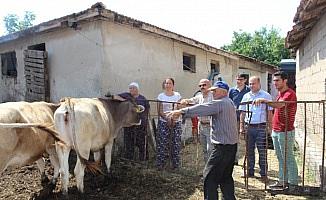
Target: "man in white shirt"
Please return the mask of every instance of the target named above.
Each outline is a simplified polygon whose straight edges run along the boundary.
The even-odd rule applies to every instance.
[[[268,107],[268,110],[266,114],[266,104],[262,104],[258,106],[250,104],[244,104],[239,106],[239,111],[246,111],[248,110],[247,106],[249,106],[249,112],[241,112],[240,117],[240,134],[244,134],[244,127],[247,126],[248,128],[247,137],[248,146],[247,144],[248,160],[248,166],[249,172],[248,177],[254,177],[255,153],[255,146],[257,146],[259,157],[260,175],[262,180],[266,180],[267,162],[267,158],[266,151],[267,147],[266,142],[266,127],[271,127],[272,111],[272,107]],[[249,87],[252,90],[244,95],[241,102],[245,102],[254,101],[255,99],[262,98],[272,100],[272,98],[270,94],[261,89],[260,78],[256,76],[254,76],[249,79]]]
[[[203,151],[205,164],[212,150],[212,147],[210,139],[210,135],[211,125],[210,126],[211,121],[211,117],[209,116],[203,116],[199,118],[199,129],[200,141]],[[207,89],[211,88],[211,84],[209,80],[207,79],[201,79],[198,85],[200,88],[201,93],[189,99],[185,99],[181,100],[181,104],[185,105],[192,104],[201,104],[209,102],[213,100],[213,96],[211,91]]]

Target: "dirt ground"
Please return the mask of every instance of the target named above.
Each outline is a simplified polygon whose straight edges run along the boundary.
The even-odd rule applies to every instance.
[[[82,195],[78,193],[73,175],[70,176],[69,195],[69,199],[86,199],[90,200],[101,199],[140,199],[144,200],[149,199],[168,199],[179,200],[186,199],[190,200],[203,199],[203,184],[200,176],[203,168],[203,161],[200,146],[192,143],[185,145],[182,151],[182,168],[177,171],[166,170],[158,171],[155,169],[153,159],[151,161],[142,163],[138,162],[133,162],[121,158],[117,155],[113,156],[111,172],[110,176],[96,175],[87,172],[84,180],[85,184],[85,194]],[[58,199],[66,199],[61,194],[61,189],[60,180],[57,184],[56,188],[52,191],[46,184],[41,185],[40,174],[35,164],[19,168],[7,169],[0,177],[0,199],[12,200],[13,199],[47,199],[51,200]],[[271,195],[271,193],[264,191],[265,183],[255,178],[249,179],[248,184],[248,192],[245,187],[245,179],[240,177],[243,173],[243,166],[235,166],[234,173],[236,193],[237,199],[273,199],[323,199],[323,196],[304,196],[303,192],[296,193],[295,195],[288,195],[281,194]],[[271,164],[270,168],[275,169],[270,174],[269,180],[267,184],[275,180],[277,168]],[[73,174],[74,156],[71,156],[70,172]],[[48,176],[51,177],[52,171],[48,162],[47,168]],[[106,171],[104,165],[102,170]],[[239,163],[244,162],[241,159]]]

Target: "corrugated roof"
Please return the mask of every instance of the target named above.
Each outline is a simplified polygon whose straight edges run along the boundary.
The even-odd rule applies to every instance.
[[[325,12],[326,10],[326,0],[301,0],[300,4],[297,9],[297,11],[293,20],[295,24],[292,29],[292,30],[288,32],[286,39],[286,47],[293,50],[294,53],[298,49],[305,38],[310,32],[314,26]]]
[[[254,62],[271,69],[277,69],[277,66],[271,65],[250,57],[216,48],[193,39],[181,35],[144,22],[122,15],[110,10],[106,9],[103,3],[100,2],[95,4],[90,8],[86,10],[59,18],[48,21],[24,30],[0,37],[0,44],[12,41],[20,38],[29,36],[34,35],[40,33],[47,32],[69,27],[74,28],[77,22],[91,21],[98,20],[105,20],[114,22],[120,24],[128,25],[137,28],[165,37],[196,47],[215,54],[221,55],[235,59],[239,59],[240,58],[252,62]]]

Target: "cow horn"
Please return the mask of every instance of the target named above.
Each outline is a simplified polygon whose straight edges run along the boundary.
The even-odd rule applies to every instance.
[[[109,90],[105,95],[105,97],[112,98],[113,98],[113,96]]]
[[[141,113],[144,112],[145,108],[145,107],[141,105],[137,105],[136,111],[137,113]]]
[[[118,95],[113,95],[112,98],[114,100],[122,101],[126,101],[127,100],[122,97]]]
[[[104,95],[109,98],[108,99],[120,101],[125,101],[127,100],[118,95],[108,94]]]

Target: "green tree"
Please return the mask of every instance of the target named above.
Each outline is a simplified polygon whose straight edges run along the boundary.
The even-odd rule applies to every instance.
[[[15,14],[9,14],[4,17],[3,20],[4,21],[6,30],[8,34],[23,30],[27,28],[32,26],[34,24],[32,24],[36,17],[34,13],[29,11],[26,11],[24,15],[23,19],[21,19]]]
[[[265,26],[259,30],[254,32],[253,34],[241,31],[233,33],[232,44],[222,46],[221,48],[225,50],[237,53],[254,58],[266,63],[279,66],[281,59],[290,57],[290,51],[285,48],[285,38],[281,37],[278,30],[272,27],[269,31]]]

